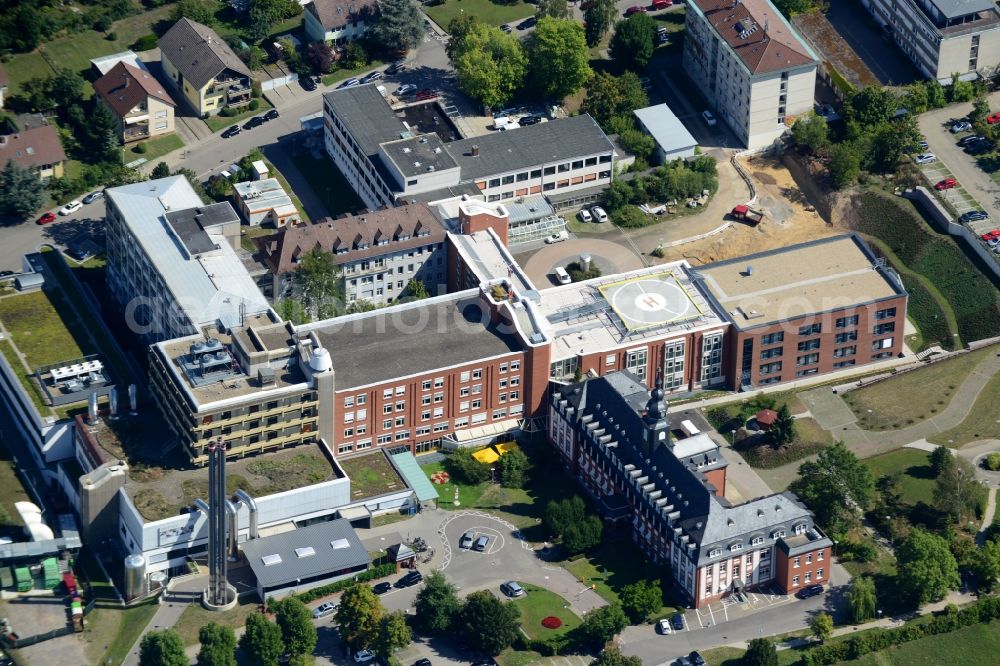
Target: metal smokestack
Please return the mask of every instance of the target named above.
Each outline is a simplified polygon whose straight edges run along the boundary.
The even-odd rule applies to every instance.
[[[590,253],[582,253],[579,258],[580,262],[581,268],[584,272],[588,272],[591,267],[591,263],[592,259]]]
[[[109,396],[109,402],[110,420],[118,420],[118,395],[117,388],[113,387],[111,388]]]
[[[91,425],[96,425],[98,414],[97,397],[96,393],[91,393],[88,402],[88,423]]]
[[[137,416],[137,388],[135,384],[131,384],[128,388],[128,393],[130,409],[130,416]]]

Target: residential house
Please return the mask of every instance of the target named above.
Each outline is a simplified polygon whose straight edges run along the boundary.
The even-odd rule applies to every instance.
[[[55,128],[47,123],[21,131],[0,136],[0,168],[12,160],[18,165],[35,171],[42,180],[63,176],[66,156]]]
[[[161,83],[148,72],[121,61],[93,84],[99,100],[107,107],[119,122],[118,133],[124,143],[146,140],[174,132],[174,114],[176,105]]]
[[[340,45],[361,38],[378,17],[378,5],[376,0],[313,0],[305,5],[304,26],[306,34],[310,41],[321,41]]]
[[[158,42],[164,72],[184,98],[201,116],[215,115],[225,107],[244,107],[250,103],[252,95],[251,72],[223,39],[211,28],[183,17],[169,29]]]

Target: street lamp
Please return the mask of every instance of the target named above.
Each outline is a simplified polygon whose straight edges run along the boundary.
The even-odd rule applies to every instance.
[[[894,546],[892,531],[891,523],[891,519],[890,515],[885,517],[887,524],[887,532],[890,542],[890,547],[893,548]]]
[[[490,467],[491,479],[491,483],[495,483],[495,467]]]

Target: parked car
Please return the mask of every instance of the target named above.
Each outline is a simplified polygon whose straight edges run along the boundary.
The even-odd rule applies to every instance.
[[[312,615],[315,620],[332,614],[337,610],[337,604],[333,602],[325,602],[314,609]]]
[[[688,658],[694,666],[705,666],[707,663],[703,656],[697,651],[692,651],[688,656]]]
[[[432,666],[432,661],[426,658],[422,658],[414,662],[413,666]]]
[[[380,595],[390,591],[392,589],[392,585],[387,582],[381,582],[374,585],[372,589],[376,595]]]
[[[972,124],[964,119],[953,124],[950,128],[950,132],[954,134],[960,133],[966,131],[970,131],[972,128]]]
[[[957,182],[955,178],[945,178],[934,185],[936,190],[941,191],[953,188],[957,186]]]
[[[36,223],[39,225],[43,225],[48,224],[56,220],[56,215],[50,211],[44,213],[37,219]]]
[[[276,119],[280,116],[278,109],[273,109],[268,110],[264,116],[264,120],[268,121]]]
[[[647,13],[646,7],[636,6],[629,6],[625,11],[623,16],[628,17],[638,13]]]
[[[572,280],[571,276],[568,273],[563,267],[557,266],[554,270],[555,277],[558,284],[563,285],[571,284]]]
[[[542,119],[543,119],[541,115],[535,114],[527,115],[522,117],[517,123],[521,126],[527,126],[541,123]]]
[[[359,664],[366,663],[375,659],[375,654],[369,650],[365,649],[359,651],[354,654],[353,658],[355,662]]]
[[[63,216],[67,216],[77,211],[81,208],[83,204],[78,200],[74,200],[69,202],[59,209],[59,215]]]
[[[394,94],[398,97],[405,96],[414,93],[418,90],[418,86],[414,84],[410,83],[404,83],[397,88]]]
[[[309,76],[299,78],[300,84],[304,90],[309,91],[313,91],[317,89],[317,84],[315,80],[310,76]]]
[[[354,87],[362,84],[358,78],[351,78],[344,81],[336,87],[339,89],[344,89]]]
[[[994,124],[1000,122],[1000,112],[996,112],[986,117],[987,124]]]
[[[500,589],[507,597],[516,598],[525,596],[526,592],[516,581],[508,581],[500,584]]]
[[[593,221],[593,217],[587,209],[581,209],[578,214],[578,219],[582,222],[588,223]]]
[[[914,158],[915,164],[925,164],[930,163],[936,161],[936,156],[932,153],[927,152],[919,154]]]
[[[673,3],[672,0],[653,0],[651,6],[653,10],[660,10],[665,9],[671,7]]]
[[[993,150],[993,146],[991,141],[983,139],[983,140],[972,143],[963,149],[968,155],[979,155]]]
[[[657,631],[662,635],[668,635],[672,633],[669,619],[664,618],[657,621]]]
[[[963,147],[976,143],[985,139],[982,135],[969,135],[962,138],[957,141],[957,145]]]
[[[491,539],[488,535],[480,535],[475,541],[473,545],[473,549],[477,551],[482,552],[486,551]]]
[[[405,66],[405,61],[401,60],[393,63],[386,69],[386,74],[392,75],[397,73],[402,70]]]
[[[598,206],[592,206],[590,210],[595,222],[599,223],[608,222],[608,215],[602,207]]]
[[[460,539],[459,544],[459,549],[470,549],[473,544],[473,538],[470,532],[465,532]]]
[[[658,33],[657,38],[657,45],[662,45],[668,43],[670,40],[669,33],[665,31]]]
[[[716,126],[717,122],[713,114],[708,110],[702,111],[702,116],[705,122],[710,126]]]
[[[503,24],[499,27],[501,31],[509,35],[512,31],[512,27],[508,24]]]
[[[548,244],[552,244],[564,241],[568,239],[568,233],[566,230],[562,230],[547,237],[546,236],[545,243]]]
[[[420,101],[429,100],[437,98],[439,95],[436,91],[425,89],[417,92],[414,96],[416,101]]]
[[[242,129],[239,125],[233,125],[223,132],[221,136],[226,139],[237,135],[241,133]]]
[[[408,587],[412,587],[424,579],[424,575],[418,571],[412,571],[396,581],[396,587],[401,588]]]
[[[100,199],[104,197],[104,191],[95,191],[85,196],[82,200],[84,204],[89,204]]]
[[[673,662],[674,666],[693,666],[687,656],[681,656]]]
[[[517,30],[525,30],[534,26],[537,24],[537,17],[532,16],[525,19],[517,25]]]
[[[808,586],[798,591],[795,596],[800,599],[807,599],[823,593],[824,589],[823,585],[816,584]]]
[[[384,75],[379,71],[373,71],[361,78],[360,81],[363,84],[382,79]]]
[[[1000,229],[995,229],[981,235],[981,239],[988,242],[992,239],[996,238],[1000,238]]]
[[[684,624],[683,615],[680,613],[676,613],[671,617],[671,622],[672,628],[676,631],[680,631],[684,629]]]
[[[979,210],[971,210],[964,213],[960,216],[960,221],[964,222],[977,221],[988,219],[988,215],[985,211]]]
[[[259,116],[255,116],[250,119],[243,125],[243,129],[251,130],[259,126],[263,125],[265,121],[263,117]]]

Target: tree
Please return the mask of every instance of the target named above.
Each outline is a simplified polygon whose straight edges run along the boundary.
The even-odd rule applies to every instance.
[[[85,81],[79,73],[67,68],[60,68],[48,84],[50,94],[57,104],[64,107],[74,103],[78,103],[83,100]]]
[[[283,642],[288,653],[293,656],[304,655],[311,655],[315,649],[318,638],[316,628],[312,621],[311,611],[298,597],[290,596],[272,605],[275,611],[277,625],[280,628]]]
[[[627,656],[623,655],[617,646],[612,645],[607,647],[599,653],[598,657],[591,662],[589,666],[642,666],[642,659],[636,656]]]
[[[934,506],[953,521],[958,522],[966,517],[975,516],[980,508],[984,505],[987,492],[983,485],[976,479],[975,469],[972,463],[964,457],[954,456],[952,464],[946,466],[937,480],[934,491]]]
[[[236,646],[236,640],[233,628],[215,623],[210,623],[201,627],[199,634],[199,640],[201,647],[197,657],[197,666],[236,666],[235,652]]]
[[[832,616],[822,611],[810,619],[809,624],[811,632],[820,642],[823,642],[832,635],[834,627]]]
[[[598,516],[590,514],[581,521],[572,524],[565,529],[563,536],[562,543],[568,554],[575,554],[589,550],[601,542],[603,531],[603,524]]]
[[[418,593],[415,602],[415,609],[414,622],[418,629],[429,634],[439,636],[447,634],[452,628],[461,608],[461,603],[456,596],[456,588],[445,579],[444,575],[438,571],[434,571],[424,578],[424,585]]]
[[[221,7],[216,0],[179,0],[172,10],[170,17],[171,22],[176,22],[185,17],[189,19],[208,26],[213,26],[216,21],[215,16]]]
[[[756,638],[749,641],[747,650],[742,659],[743,666],[777,666],[778,661],[776,648],[771,640],[766,638]]]
[[[786,17],[790,18],[794,15],[809,12],[815,8],[815,4],[814,0],[775,0],[774,4]]]
[[[604,72],[597,73],[588,84],[586,96],[581,107],[581,112],[590,114],[607,133],[611,130],[610,125],[613,119],[623,117],[627,118],[629,124],[634,127],[632,116],[633,110],[649,106],[649,101],[638,77],[634,72],[626,71],[623,75],[616,77]]]
[[[839,189],[855,183],[860,175],[862,155],[857,145],[851,142],[843,142],[835,145],[831,153],[831,159],[829,167],[831,176]]]
[[[634,583],[624,586],[619,595],[623,610],[633,624],[643,623],[651,614],[660,610],[663,605],[663,594],[661,588],[660,580],[651,581],[641,580]]]
[[[527,456],[518,449],[506,452],[498,462],[500,470],[501,483],[503,487],[512,488],[520,488],[524,486],[526,474],[530,466],[530,462]]]
[[[330,48],[325,42],[317,41],[309,44],[306,48],[305,60],[312,66],[314,72],[318,74],[326,74],[332,72],[335,64],[333,54]]]
[[[550,500],[546,506],[543,517],[543,524],[550,536],[556,538],[562,536],[567,525],[581,521],[586,514],[586,506],[581,497],[575,496],[558,501]]]
[[[475,26],[482,24],[482,20],[478,17],[471,13],[463,12],[452,18],[447,27],[447,31],[450,37],[446,48],[446,52],[449,58],[454,61],[455,55],[460,49],[464,48],[464,38],[471,32]]]
[[[494,26],[488,26],[482,23],[474,23],[453,50],[452,61],[458,75],[458,82],[462,90],[486,106],[494,108],[502,107],[523,84],[527,69],[527,57],[519,39],[512,35],[506,35]]]
[[[829,145],[829,129],[827,121],[824,117],[811,114],[797,118],[792,127],[792,135],[797,147],[803,148],[814,154],[826,150]]]
[[[908,85],[902,101],[904,106],[913,114],[921,114],[930,108],[928,89],[924,82],[920,81]]]
[[[649,135],[637,129],[632,128],[624,129],[619,132],[619,141],[623,149],[627,152],[641,159],[646,160],[650,159],[656,147],[654,139]]]
[[[545,17],[549,17],[557,19],[568,19],[570,16],[567,0],[538,0],[536,6],[536,11],[535,16],[539,18]]]
[[[985,590],[991,590],[1000,576],[1000,541],[991,540],[984,543],[983,547],[976,551],[971,560],[971,569],[981,587]]]
[[[877,602],[875,585],[873,579],[868,576],[858,576],[853,579],[848,595],[852,623],[859,624],[874,618],[876,614]]]
[[[247,617],[245,631],[240,640],[241,653],[258,666],[278,666],[280,657],[284,654],[285,650],[280,627],[270,621],[263,614],[255,613]]]
[[[301,256],[298,269],[294,276],[293,281],[298,297],[306,311],[315,318],[322,319],[333,315],[336,311],[336,300],[340,294],[340,276],[337,270],[332,253],[316,247]]]
[[[931,453],[929,457],[930,464],[935,477],[940,477],[947,467],[951,466],[955,460],[950,449],[942,445],[935,448]]]
[[[383,0],[379,3],[380,9],[380,16],[370,31],[371,39],[377,44],[388,51],[395,53],[405,53],[420,44],[425,34],[423,19],[415,3],[411,0]]]
[[[460,481],[473,485],[485,482],[490,476],[489,467],[478,461],[473,455],[471,449],[457,449],[448,456],[445,463],[450,473]]]
[[[164,162],[159,162],[153,169],[150,174],[151,179],[158,179],[168,177],[170,174],[170,170],[168,165]]]
[[[303,11],[301,5],[295,0],[249,0],[248,7],[245,17],[245,33],[248,39],[256,42],[269,35],[273,26],[281,20],[295,16]]]
[[[600,649],[617,634],[623,630],[628,624],[628,620],[620,604],[614,603],[591,610],[585,614],[578,630],[582,639],[594,649]]]
[[[12,50],[16,52],[26,52],[34,50],[38,45],[41,39],[44,25],[42,16],[36,7],[29,3],[13,3],[13,11],[5,12],[0,18],[0,48]]]
[[[939,83],[935,78],[924,82],[925,87],[927,91],[928,104],[928,108],[933,109],[944,107],[947,103],[947,89]]]
[[[869,506],[874,494],[874,484],[870,472],[844,444],[838,441],[820,452],[816,461],[804,462],[799,469],[800,478],[793,483],[791,488],[814,513],[820,525],[834,531],[844,531],[843,527],[855,524],[857,515]]]
[[[948,88],[949,92],[949,98],[952,103],[965,102],[972,100],[975,95],[975,88],[972,82],[960,80],[957,72],[952,75],[952,81]]]
[[[592,0],[584,6],[585,36],[588,47],[595,47],[614,24],[618,13],[614,0]]]
[[[45,200],[45,190],[43,184],[36,174],[29,169],[16,164],[13,159],[9,159],[0,176],[0,212],[19,218],[23,218],[41,207]]]
[[[980,96],[974,100],[972,112],[968,116],[970,122],[974,124],[978,122],[984,122],[986,118],[990,113],[990,108],[989,103],[985,97]]]
[[[866,86],[852,95],[845,106],[846,118],[856,122],[863,128],[868,129],[876,126],[891,119],[899,106],[899,102],[893,92],[877,86]]]
[[[609,44],[609,54],[611,58],[625,67],[632,70],[644,70],[653,54],[656,35],[656,25],[653,19],[644,13],[635,13],[623,21],[618,22],[615,26],[614,33]]]
[[[119,150],[121,143],[118,127],[118,121],[104,104],[94,106],[89,115],[86,125],[86,135],[83,139],[85,143],[100,161],[106,161],[120,163],[121,157]]]
[[[589,80],[593,73],[589,65],[589,52],[587,48],[582,26],[571,20],[562,20],[545,17],[539,20],[529,40],[528,55],[529,69],[533,83],[541,93],[560,101],[566,96],[577,91]]]
[[[407,299],[418,300],[429,298],[429,294],[423,281],[415,278],[409,280],[405,289],[405,296]]]
[[[376,654],[389,662],[396,651],[409,645],[412,640],[412,634],[403,612],[396,611],[381,618],[373,647]]]
[[[771,446],[777,448],[791,444],[796,439],[796,428],[795,421],[790,412],[787,403],[783,403],[777,410],[777,419],[771,428],[768,432],[768,439]]]
[[[897,568],[896,585],[918,606],[925,603],[943,598],[948,590],[957,588],[960,582],[956,560],[950,550],[948,543],[942,538],[919,528],[914,528],[910,533],[896,548]]]
[[[342,639],[350,645],[352,649],[359,649],[372,645],[377,638],[383,612],[380,601],[369,586],[360,584],[351,587],[343,593],[334,620]]]
[[[181,637],[172,628],[163,630],[154,630],[147,633],[143,638],[140,644],[139,666],[188,666],[189,663]]]
[[[502,602],[486,589],[471,593],[465,600],[460,615],[460,621],[463,634],[474,644],[491,655],[496,655],[511,645],[518,637],[520,630],[520,610],[511,602]]]

